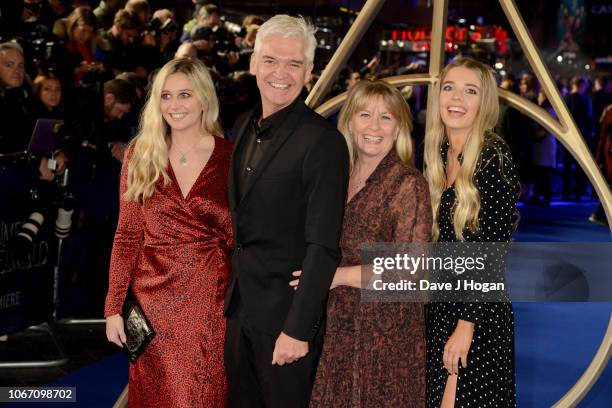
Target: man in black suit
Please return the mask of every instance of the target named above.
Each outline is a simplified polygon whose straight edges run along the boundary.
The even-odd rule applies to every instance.
[[[226,299],[227,330],[225,355],[231,407],[307,407],[322,344],[324,314],[329,288],[341,256],[338,246],[348,179],[348,151],[342,135],[328,122],[307,107],[299,96],[312,71],[316,41],[313,28],[301,19],[279,14],[264,23],[259,30],[250,66],[251,73],[255,75],[261,96],[261,105],[240,116],[235,123],[236,139],[229,182],[229,201],[232,214],[235,248],[232,260],[232,276]],[[295,270],[303,270],[298,290],[294,291],[288,284]]]

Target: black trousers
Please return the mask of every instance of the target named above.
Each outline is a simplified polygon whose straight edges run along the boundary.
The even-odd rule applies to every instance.
[[[277,337],[259,330],[250,323],[240,301],[240,296],[237,290],[233,296],[232,302],[227,319],[227,327],[225,345],[225,363],[228,380],[228,399],[230,408],[304,408],[308,406],[320,354],[322,349],[323,329],[321,328],[313,341],[309,343],[309,351],[307,355],[293,363],[280,366],[271,364],[275,344]]]

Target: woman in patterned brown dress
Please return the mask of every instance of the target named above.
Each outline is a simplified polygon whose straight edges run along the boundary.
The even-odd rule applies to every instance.
[[[350,91],[347,101],[339,115],[339,130],[345,135],[351,158],[351,171],[348,200],[346,205],[340,246],[342,250],[343,258],[333,280],[328,303],[325,341],[310,403],[310,407],[425,407],[425,330],[423,305],[419,303],[360,303],[361,271],[360,249],[362,245],[379,242],[426,242],[430,240],[432,217],[428,189],[423,177],[410,162],[412,142],[410,136],[411,123],[409,110],[400,93],[383,81],[362,81]]]

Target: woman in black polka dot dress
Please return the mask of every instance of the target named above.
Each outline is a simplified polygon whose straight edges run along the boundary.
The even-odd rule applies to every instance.
[[[516,202],[521,188],[508,147],[504,141],[491,132],[497,121],[499,111],[497,87],[489,67],[468,58],[457,58],[444,69],[440,77],[439,102],[435,108],[434,120],[426,137],[425,146],[426,176],[429,182],[434,218],[433,238],[439,242],[509,242],[516,219]],[[505,302],[429,302],[427,309],[427,407],[468,407],[515,407],[514,324],[512,306],[503,292]],[[503,256],[498,253],[497,260],[489,259],[499,273],[503,267]]]

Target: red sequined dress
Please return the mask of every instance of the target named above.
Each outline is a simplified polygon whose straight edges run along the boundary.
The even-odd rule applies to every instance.
[[[143,204],[121,200],[119,221],[112,252],[108,293],[105,308],[105,316],[120,313],[129,284],[157,334],[135,364],[130,364],[129,383],[129,407],[199,407],[214,408],[227,406],[227,391],[223,355],[225,324],[223,313],[223,303],[228,281],[232,242],[230,213],[227,200],[227,178],[232,147],[230,141],[216,137],[214,151],[187,196],[183,197],[171,166],[167,165],[171,181],[166,187],[161,180],[154,194]],[[126,189],[128,156],[123,167],[121,177],[121,195]]]

